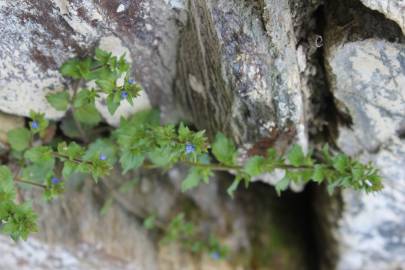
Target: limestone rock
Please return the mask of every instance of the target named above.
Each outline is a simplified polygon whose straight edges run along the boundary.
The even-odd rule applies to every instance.
[[[349,191],[342,191],[343,205],[342,217],[335,232],[340,252],[337,269],[351,269],[355,270],[376,269],[401,269],[405,267],[405,260],[403,255],[405,251],[405,203],[405,141],[398,136],[398,130],[403,129],[405,114],[405,94],[403,87],[405,83],[405,46],[401,44],[390,43],[380,40],[370,39],[365,41],[350,42],[334,48],[327,56],[333,94],[341,105],[352,118],[353,124],[351,129],[341,127],[338,144],[341,149],[347,153],[358,157],[364,162],[373,161],[380,170],[384,180],[384,190],[376,195],[359,194]]]
[[[63,113],[53,110],[45,99],[46,93],[63,89],[66,82],[58,73],[58,67],[68,58],[88,54],[99,44],[123,51],[127,51],[133,65],[132,75],[144,86],[154,106],[166,101],[161,110],[171,112],[170,93],[175,71],[176,46],[178,38],[178,27],[176,22],[182,19],[182,1],[165,1],[161,0],[128,2],[122,3],[118,0],[93,2],[94,1],[58,0],[32,1],[27,0],[19,2],[5,0],[0,5],[0,26],[2,37],[0,44],[0,111],[24,116],[28,116],[30,110],[44,112],[48,118],[55,119],[62,117]],[[126,114],[140,110],[136,107],[125,106],[112,118],[105,115],[106,107],[102,103],[98,107],[109,123],[116,124],[119,113]],[[150,102],[145,95],[141,107]]]
[[[269,145],[274,144],[277,135],[292,140],[298,138],[303,145],[307,143],[303,113],[304,109],[302,88],[295,45],[296,42],[290,5],[285,1],[264,1],[263,6],[254,1],[192,0],[190,4],[190,13],[189,20],[181,36],[178,65],[178,75],[175,93],[184,110],[191,113],[190,116],[199,128],[207,129],[209,135],[213,135],[216,131],[221,130],[231,136],[239,143],[256,143],[258,139],[266,138]]]

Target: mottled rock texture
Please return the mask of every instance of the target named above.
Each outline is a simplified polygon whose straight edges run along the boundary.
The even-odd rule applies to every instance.
[[[46,93],[62,89],[67,82],[58,73],[58,67],[67,59],[74,56],[82,56],[88,54],[99,44],[105,48],[113,48],[117,53],[126,51],[128,57],[132,60],[133,70],[132,74],[146,89],[153,105],[162,104],[161,109],[170,112],[171,98],[170,92],[175,72],[176,47],[178,34],[177,22],[181,19],[181,1],[176,1],[177,5],[162,0],[146,1],[77,1],[58,0],[34,1],[25,0],[17,2],[9,0],[0,3],[0,26],[2,39],[0,43],[0,111],[27,116],[30,110],[45,112],[48,118],[60,118],[63,114],[52,109],[45,99]],[[124,115],[150,103],[144,96],[139,106],[121,109]],[[118,115],[113,119],[103,112],[110,124],[117,124]],[[102,112],[106,111],[102,106],[98,106]]]
[[[349,154],[357,156],[365,162],[372,161],[379,167],[384,178],[384,191],[374,195],[358,194],[351,191],[343,191],[342,196],[344,206],[336,237],[341,251],[337,269],[401,269],[405,267],[405,259],[403,255],[405,251],[405,209],[404,205],[405,195],[405,143],[397,133],[404,128],[405,110],[405,94],[404,90],[405,80],[405,45],[372,39],[362,41],[345,43],[328,54],[327,58],[332,78],[332,89],[335,97],[351,117],[353,122],[351,129],[341,127],[338,143],[342,150]]]
[[[59,249],[63,256],[51,257],[51,248],[34,242],[17,246],[5,241],[0,245],[0,251],[11,249],[9,260],[0,261],[0,268],[17,269],[109,269],[286,269],[394,270],[405,268],[405,208],[405,172],[403,166],[405,162],[405,96],[404,1],[374,0],[123,0],[68,0],[18,1],[0,1],[0,111],[27,117],[30,110],[43,111],[48,118],[59,119],[64,115],[51,109],[45,99],[46,93],[60,90],[70,84],[58,74],[57,68],[69,57],[88,55],[97,45],[118,54],[125,52],[133,66],[132,76],[144,86],[146,93],[133,108],[126,103],[113,118],[108,115],[102,96],[96,106],[109,124],[116,125],[120,115],[127,115],[151,105],[162,109],[164,121],[186,119],[199,128],[205,128],[209,136],[220,130],[237,140],[243,154],[260,154],[271,145],[282,151],[297,140],[304,147],[315,142],[336,141],[339,148],[366,161],[375,161],[385,178],[385,190],[379,194],[370,196],[344,191],[341,196],[325,197],[323,192],[314,202],[308,202],[307,192],[276,199],[273,189],[262,184],[254,184],[251,191],[238,193],[238,198],[233,201],[226,197],[224,186],[230,176],[223,176],[225,182],[213,183],[189,194],[179,195],[179,180],[184,175],[180,169],[163,176],[141,172],[139,185],[129,194],[116,196],[116,187],[124,178],[118,174],[107,182],[107,186],[78,183],[70,188],[67,196],[48,206],[35,202],[41,214],[41,232],[37,237],[54,245],[66,242],[66,250]],[[215,231],[237,254],[227,262],[216,262],[205,256],[191,256],[175,246],[161,247],[157,245],[158,235],[146,233],[138,216],[155,210],[162,221],[166,221],[185,204],[204,232]],[[44,265],[35,260],[22,261],[21,257],[31,253],[32,249],[39,250],[49,264]],[[100,206],[112,195],[115,199],[112,207],[104,217],[99,215]],[[317,221],[312,219],[311,203],[316,206]],[[308,142],[308,126],[313,140]],[[97,260],[85,258],[92,254]],[[315,227],[317,234],[310,234]],[[315,248],[312,241],[319,243]]]
[[[306,141],[304,118],[304,102],[296,49],[297,41],[294,32],[290,5],[285,1],[266,1],[262,3],[251,1],[191,0],[189,4],[190,16],[187,24],[181,35],[178,65],[178,76],[175,90],[184,110],[191,113],[192,120],[201,128],[207,129],[210,135],[219,130],[225,131],[240,143],[255,142],[259,139],[267,138],[269,144],[273,143],[277,136],[294,138],[296,135],[304,145]]]

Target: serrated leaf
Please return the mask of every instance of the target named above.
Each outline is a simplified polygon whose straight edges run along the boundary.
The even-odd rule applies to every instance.
[[[165,167],[169,165],[169,164],[173,162],[173,158],[177,156],[176,155],[169,147],[164,147],[166,148],[160,148],[148,153],[148,158],[153,164],[158,166],[161,167]]]
[[[77,163],[68,160],[64,162],[64,166],[62,172],[62,176],[67,180],[76,172],[78,165]]]
[[[343,173],[347,170],[346,169],[350,166],[350,162],[349,157],[343,154],[340,154],[333,158],[333,166],[338,172]]]
[[[233,142],[229,139],[223,134],[219,132],[216,136],[214,143],[212,145],[212,151],[215,157],[221,162],[227,165],[234,165],[236,157],[236,148]]]
[[[234,197],[234,193],[237,189],[241,181],[241,179],[236,178],[228,188],[227,191],[228,195],[233,198]]]
[[[287,156],[288,160],[290,163],[292,165],[297,167],[303,165],[305,162],[305,156],[302,149],[300,145],[295,144],[288,153]]]
[[[150,216],[146,219],[144,220],[143,225],[147,230],[150,230],[154,228],[156,224],[156,216],[152,215]]]
[[[314,181],[320,183],[325,179],[327,167],[326,169],[325,166],[324,166],[317,164],[315,166],[312,178]]]
[[[145,156],[141,155],[134,154],[129,150],[122,152],[120,160],[121,166],[123,168],[123,172],[124,174],[131,170],[139,168],[144,162],[144,157]]]
[[[0,165],[0,205],[2,201],[11,200],[13,200],[15,196],[15,190],[13,180],[13,176],[11,170],[6,166],[2,165],[1,167]]]
[[[46,96],[47,100],[52,106],[54,108],[59,111],[66,111],[69,105],[70,99],[69,93],[66,91],[62,91],[64,92],[61,92],[49,94]]]
[[[114,114],[120,105],[121,101],[119,97],[117,101],[116,95],[119,93],[112,93],[108,95],[106,100],[107,104],[107,106],[108,110],[111,115],[115,115]]]
[[[112,54],[111,52],[107,52],[99,48],[96,48],[95,51],[95,59],[102,63],[103,65],[107,64]]]
[[[99,113],[94,105],[88,105],[86,106],[80,107],[75,109],[74,114],[75,119],[81,123],[93,126],[97,125],[102,119]]]
[[[280,181],[276,183],[275,188],[278,196],[280,196],[282,191],[283,191],[287,190],[290,182],[290,180],[286,175],[285,177],[280,180]]]
[[[71,77],[75,79],[79,79],[81,76],[79,67],[80,61],[77,59],[72,59],[63,63],[63,64],[60,69],[61,75],[67,77]]]
[[[197,168],[191,168],[189,172],[186,178],[187,179],[184,179],[181,185],[181,188],[182,192],[185,192],[193,188],[197,187],[202,179],[199,173]]]
[[[50,147],[44,146],[37,146],[30,149],[25,152],[24,157],[28,160],[34,163],[43,163],[53,159],[52,153],[52,149]]]
[[[244,167],[244,171],[250,176],[252,177],[257,176],[263,173],[264,171],[265,160],[263,157],[259,156],[254,156],[250,158],[249,158]]]
[[[24,128],[18,128],[12,130],[8,132],[8,141],[12,149],[18,151],[22,151],[28,148],[31,140],[31,133],[28,129]]]

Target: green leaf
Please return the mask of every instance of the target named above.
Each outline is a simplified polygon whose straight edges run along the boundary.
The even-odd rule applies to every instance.
[[[112,93],[112,92],[116,87],[115,80],[108,80],[102,79],[104,80],[96,80],[96,83],[104,92],[108,93]]]
[[[68,160],[66,161],[65,161],[63,165],[62,176],[67,180],[76,172],[78,165],[77,163]]]
[[[114,114],[120,105],[121,101],[120,96],[118,92],[114,93],[112,93],[107,96],[107,101],[106,99],[107,104],[107,108],[108,108],[110,114],[113,115],[115,115]],[[118,99],[117,97],[118,95]]]
[[[222,133],[218,133],[212,146],[212,151],[215,157],[221,162],[227,165],[234,165],[237,153],[236,152],[236,148],[233,142],[229,139],[223,134]]]
[[[237,189],[241,181],[241,179],[235,178],[235,179],[231,185],[231,186],[228,187],[227,191],[228,195],[232,197],[232,198],[234,197],[234,193]]]
[[[200,182],[202,179],[199,173],[197,168],[191,168],[185,180],[182,181],[181,188],[182,192],[185,192],[196,187],[200,184]]]
[[[96,48],[95,51],[95,59],[102,63],[102,64],[106,65],[111,57],[112,55],[112,53],[111,52],[107,52],[99,48]]]
[[[2,201],[13,200],[15,197],[15,190],[13,180],[13,176],[11,171],[7,166],[1,165],[0,168],[0,205]]]
[[[99,158],[101,154],[105,155],[107,157],[106,161],[112,166],[116,163],[117,159],[116,155],[117,151],[116,146],[111,139],[97,139],[97,140],[90,144],[84,156],[83,157],[84,160],[90,160],[95,157]]]
[[[297,167],[305,164],[305,156],[300,145],[295,144],[288,153],[287,155],[288,161],[289,159],[290,164]]]
[[[69,105],[70,99],[69,93],[66,91],[62,91],[64,92],[61,92],[49,94],[46,96],[47,100],[52,106],[54,108],[59,111],[66,111]]]
[[[249,158],[244,167],[244,171],[250,176],[252,177],[257,176],[263,173],[264,173],[265,160],[263,157],[259,156],[254,156],[250,158]]]
[[[31,140],[31,134],[29,130],[25,128],[18,128],[12,130],[8,132],[8,141],[10,144],[12,149],[18,151],[22,151],[28,148]]]
[[[90,106],[94,106],[95,100],[97,96],[98,96],[96,91],[94,90],[82,89],[82,90],[78,92],[74,99],[73,104],[75,108],[77,108],[90,105]]]
[[[280,180],[280,181],[276,183],[275,188],[278,196],[280,196],[282,191],[288,190],[287,189],[289,185],[290,181],[290,179],[286,176],[284,177]]]
[[[26,180],[43,183],[47,178],[54,176],[53,168],[54,170],[54,159],[42,163],[29,165],[22,169],[22,177],[25,181]]]
[[[130,170],[139,168],[143,163],[144,161],[144,157],[143,155],[135,154],[132,153],[131,150],[127,150],[123,152],[122,152],[120,160],[121,165],[123,169],[123,173],[125,174],[126,173]]]
[[[151,151],[153,152],[148,153],[148,157],[151,162],[155,165],[159,166],[160,167],[166,167],[170,164],[176,161],[173,159],[177,157],[176,153],[174,153],[170,147],[163,147],[165,148],[161,148]]]
[[[67,144],[66,142],[61,142],[63,143],[59,143],[57,149],[59,154],[65,156],[70,160],[79,159],[81,159],[85,152],[83,147],[74,142],[73,142],[68,145]]]
[[[325,166],[317,164],[315,166],[312,178],[315,182],[321,183],[325,178],[327,172],[327,168]]]
[[[102,119],[99,113],[94,105],[88,105],[86,106],[80,107],[75,109],[74,114],[75,119],[81,123],[93,126],[97,125]]]
[[[81,60],[76,59],[72,59],[67,61],[61,66],[60,71],[62,75],[63,76],[67,77],[71,77],[75,79],[79,79],[81,76],[79,67],[80,61]]]
[[[333,158],[333,166],[338,172],[343,173],[348,169],[350,165],[350,161],[349,157],[343,154],[340,154]]]
[[[148,110],[140,111],[133,115],[127,120],[123,119],[120,121],[123,122],[121,126],[125,125],[134,126],[148,125],[149,126],[159,126],[160,124],[160,114],[159,110],[154,109],[150,109]]]
[[[52,159],[53,159],[52,153],[52,149],[50,147],[44,146],[37,146],[28,150],[24,155],[25,158],[30,161],[34,163],[39,163],[46,162]]]
[[[143,225],[147,230],[149,230],[153,229],[156,225],[156,216],[154,215],[152,215],[150,216],[144,220]]]

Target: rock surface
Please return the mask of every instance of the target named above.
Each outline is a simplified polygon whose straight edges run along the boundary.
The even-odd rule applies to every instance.
[[[384,191],[374,195],[358,194],[351,191],[343,191],[342,196],[344,205],[341,219],[339,223],[336,237],[340,250],[340,258],[337,269],[400,269],[405,268],[405,217],[405,167],[405,140],[401,139],[398,132],[404,128],[405,110],[405,94],[404,90],[405,80],[405,45],[386,42],[381,40],[370,39],[362,41],[346,43],[328,54],[327,58],[333,80],[332,89],[335,97],[352,118],[353,124],[350,129],[341,127],[338,143],[342,150],[351,155],[357,156],[365,162],[372,161],[379,167],[384,178]]]
[[[44,111],[49,119],[60,119],[64,114],[53,110],[45,100],[46,93],[61,90],[69,82],[59,76],[57,69],[67,58],[89,54],[98,45],[117,54],[125,52],[133,66],[132,76],[145,87],[146,93],[133,108],[126,103],[113,118],[108,115],[102,97],[96,106],[109,124],[116,125],[120,115],[127,115],[151,105],[160,108],[166,121],[184,118],[200,128],[206,128],[210,137],[217,131],[223,131],[238,141],[243,154],[261,154],[269,145],[284,151],[292,142],[297,141],[306,148],[308,144],[307,127],[313,122],[321,122],[328,118],[316,115],[336,110],[318,109],[333,106],[353,121],[351,128],[339,126],[338,146],[344,151],[365,161],[373,161],[380,167],[385,180],[385,191],[372,196],[344,191],[340,200],[332,197],[335,216],[331,217],[321,206],[315,211],[325,211],[319,215],[329,222],[327,242],[314,248],[311,241],[320,241],[320,235],[311,235],[312,215],[302,209],[309,207],[305,192],[277,200],[272,188],[256,183],[251,190],[240,192],[234,202],[226,197],[223,184],[216,182],[185,195],[179,193],[180,180],[184,174],[180,168],[164,176],[141,173],[139,185],[130,194],[115,196],[113,206],[104,217],[98,211],[124,178],[119,174],[109,179],[106,186],[78,183],[70,188],[66,196],[49,206],[37,201],[35,205],[41,214],[41,244],[33,240],[17,245],[2,239],[0,251],[11,255],[0,261],[0,268],[13,269],[183,269],[316,269],[319,261],[311,251],[333,246],[327,269],[356,270],[376,269],[393,270],[405,268],[405,207],[405,141],[405,69],[404,22],[404,1],[374,0],[309,1],[295,0],[130,0],[70,0],[18,1],[0,1],[0,111],[27,117],[30,110]],[[160,219],[167,221],[181,205],[191,206],[203,232],[214,231],[231,247],[240,260],[214,261],[205,255],[201,257],[192,256],[175,246],[164,247],[157,245],[157,236],[144,230],[138,216],[157,211]],[[336,129],[338,120],[321,124]],[[34,248],[42,258],[30,257]],[[328,94],[334,102],[325,102]],[[0,120],[1,130],[7,122]],[[334,140],[332,135],[322,141]]]
[[[95,4],[91,1],[59,0],[33,1],[26,0],[18,3],[8,0],[0,3],[0,26],[2,37],[0,44],[0,111],[24,116],[28,116],[30,110],[44,112],[48,118],[58,119],[64,115],[51,108],[45,99],[46,93],[63,89],[66,82],[59,74],[57,69],[66,60],[74,56],[87,54],[98,44],[106,48],[112,48],[118,52],[126,51],[133,65],[132,75],[145,87],[154,106],[162,103],[161,109],[170,115],[171,97],[170,93],[175,71],[176,48],[178,33],[177,21],[181,20],[182,2],[157,0],[151,1],[137,1],[121,3],[120,1],[101,1]],[[148,98],[144,96],[139,106],[122,108],[121,114],[125,115],[149,104]],[[113,118],[107,116],[105,106],[98,106],[103,115],[110,124],[116,124],[119,115]]]
[[[371,9],[376,10],[380,12],[386,16],[388,18],[396,22],[401,28],[404,34],[405,34],[405,1],[401,0],[360,0],[363,4]]]

